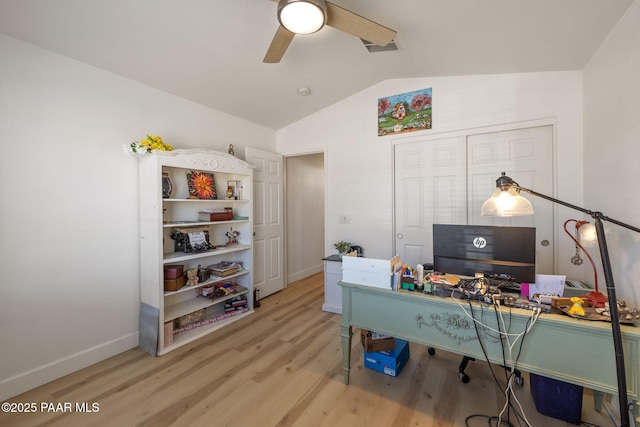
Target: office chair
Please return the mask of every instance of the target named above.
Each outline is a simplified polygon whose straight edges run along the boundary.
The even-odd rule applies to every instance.
[[[472,357],[468,356],[463,356],[458,368],[459,374],[459,378],[462,382],[466,384],[470,381],[470,377],[465,372],[467,366],[470,361],[475,361],[476,359]],[[514,376],[514,381],[517,385],[522,386],[524,385],[524,378],[519,370],[515,369],[513,372]],[[434,347],[428,347],[428,353],[431,355],[435,355],[436,351]],[[497,365],[506,370],[511,371],[511,368],[501,365]]]

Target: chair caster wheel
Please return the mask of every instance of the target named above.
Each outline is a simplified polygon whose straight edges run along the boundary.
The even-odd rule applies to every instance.
[[[459,377],[463,384],[464,383],[468,383],[470,381],[470,377],[464,373],[459,373]]]
[[[519,386],[524,386],[524,378],[521,376],[517,376],[514,378],[514,382]]]
[[[428,349],[428,353],[431,355],[434,355],[436,352],[437,351],[433,348],[429,347]]]

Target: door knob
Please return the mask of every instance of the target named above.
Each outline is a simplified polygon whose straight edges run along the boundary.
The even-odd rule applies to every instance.
[[[403,239],[403,235],[402,233],[398,233],[397,236],[398,239]]]

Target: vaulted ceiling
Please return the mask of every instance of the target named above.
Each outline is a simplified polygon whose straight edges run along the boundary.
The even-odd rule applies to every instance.
[[[313,35],[296,36],[279,63],[266,65],[262,60],[278,27],[276,2],[268,0],[0,0],[0,32],[10,36],[255,123],[276,130],[379,82],[390,79],[441,76],[572,70],[582,69],[633,0],[333,0],[336,4],[397,31],[397,50],[370,53],[360,39],[327,26]],[[310,88],[311,94],[303,97],[297,93],[301,87]]]

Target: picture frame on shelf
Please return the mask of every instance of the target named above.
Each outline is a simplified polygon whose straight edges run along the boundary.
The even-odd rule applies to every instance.
[[[217,194],[214,175],[211,173],[191,170],[186,172],[189,194],[189,198],[208,200],[213,200],[217,198]]]

